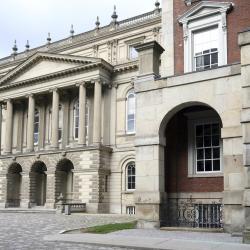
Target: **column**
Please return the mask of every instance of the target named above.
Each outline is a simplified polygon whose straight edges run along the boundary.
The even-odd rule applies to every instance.
[[[58,135],[59,117],[59,94],[57,89],[54,89],[53,91],[52,108],[52,132],[51,147],[56,149],[57,147],[58,149]]]
[[[79,86],[79,127],[78,144],[81,145],[86,145],[86,141],[85,126],[86,126],[85,121],[86,102],[86,88],[84,83],[81,83]]]
[[[27,130],[27,151],[30,152],[34,151],[34,124],[35,106],[35,100],[33,95],[29,95],[28,98],[28,113]]]
[[[94,100],[94,111],[93,130],[93,144],[99,145],[101,142],[101,104],[102,98],[101,100],[102,92],[102,88],[100,79],[96,80],[95,81]]]
[[[13,124],[13,104],[11,99],[8,99],[7,102],[6,120],[6,126],[5,143],[5,152],[6,154],[10,154],[12,151],[12,142]]]

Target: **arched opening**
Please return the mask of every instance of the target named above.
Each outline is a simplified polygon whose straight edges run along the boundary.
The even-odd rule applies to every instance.
[[[32,165],[30,175],[30,201],[31,205],[36,206],[44,206],[46,201],[46,192],[47,178],[46,174],[47,168],[45,164],[41,161],[37,161]]]
[[[72,170],[74,169],[73,163],[69,160],[67,159],[63,159],[59,161],[56,168],[56,172],[55,176],[56,180],[55,179],[56,185],[55,191],[56,193],[55,195],[57,199],[62,193],[63,198],[65,202],[69,202],[72,201],[73,197],[73,174]]]
[[[165,155],[164,163],[166,200],[163,207],[162,224],[169,226],[191,227],[204,228],[222,228],[222,193],[224,189],[223,170],[223,154],[221,134],[222,122],[217,112],[209,106],[200,104],[190,105],[190,106],[176,109],[176,112],[171,113],[171,116],[166,117],[167,121],[162,121],[166,124],[164,130],[160,133],[165,140]]]
[[[19,207],[20,205],[20,195],[22,178],[21,177],[22,168],[20,164],[16,163],[12,163],[9,167],[7,175],[7,198],[6,207]]]

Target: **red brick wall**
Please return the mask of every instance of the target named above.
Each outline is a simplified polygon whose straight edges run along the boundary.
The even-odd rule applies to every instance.
[[[219,2],[233,2],[235,5],[232,11],[227,15],[228,35],[228,65],[236,62],[240,62],[240,49],[237,41],[238,37],[238,33],[244,30],[250,26],[250,0],[230,0],[232,1],[224,0],[216,0]],[[190,7],[186,6],[183,0],[174,0],[174,25],[175,57],[175,74],[183,74],[184,70],[184,59],[183,36],[183,30],[182,26],[178,23],[177,18],[185,13]],[[195,6],[196,3],[193,3],[191,7]]]
[[[182,111],[172,118],[167,127],[166,132],[166,139],[167,137],[166,146],[166,159],[165,163],[166,185],[166,192],[170,193],[181,192],[222,192],[224,188],[223,177],[219,177],[199,178],[188,178],[188,143],[187,124],[187,120]]]

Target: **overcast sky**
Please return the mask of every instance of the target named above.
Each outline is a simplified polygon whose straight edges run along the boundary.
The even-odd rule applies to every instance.
[[[17,40],[18,52],[23,51],[27,40],[29,40],[31,48],[42,45],[46,42],[47,34],[49,31],[51,34],[52,42],[63,38],[68,37],[71,24],[74,25],[75,34],[81,33],[94,28],[97,14],[100,18],[101,26],[110,23],[114,4],[117,6],[118,21],[124,19],[153,10],[154,6],[155,0],[142,0],[138,1],[134,0],[4,0],[1,2],[0,13],[0,58],[8,56],[12,53],[13,44],[15,39]]]

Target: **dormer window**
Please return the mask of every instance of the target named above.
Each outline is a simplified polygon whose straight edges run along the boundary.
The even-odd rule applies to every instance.
[[[184,72],[201,71],[201,70],[212,69],[227,64],[227,22],[226,17],[227,13],[232,7],[232,3],[224,2],[206,1],[202,1],[189,10],[182,16],[179,18],[179,22],[183,27],[184,51]]]

